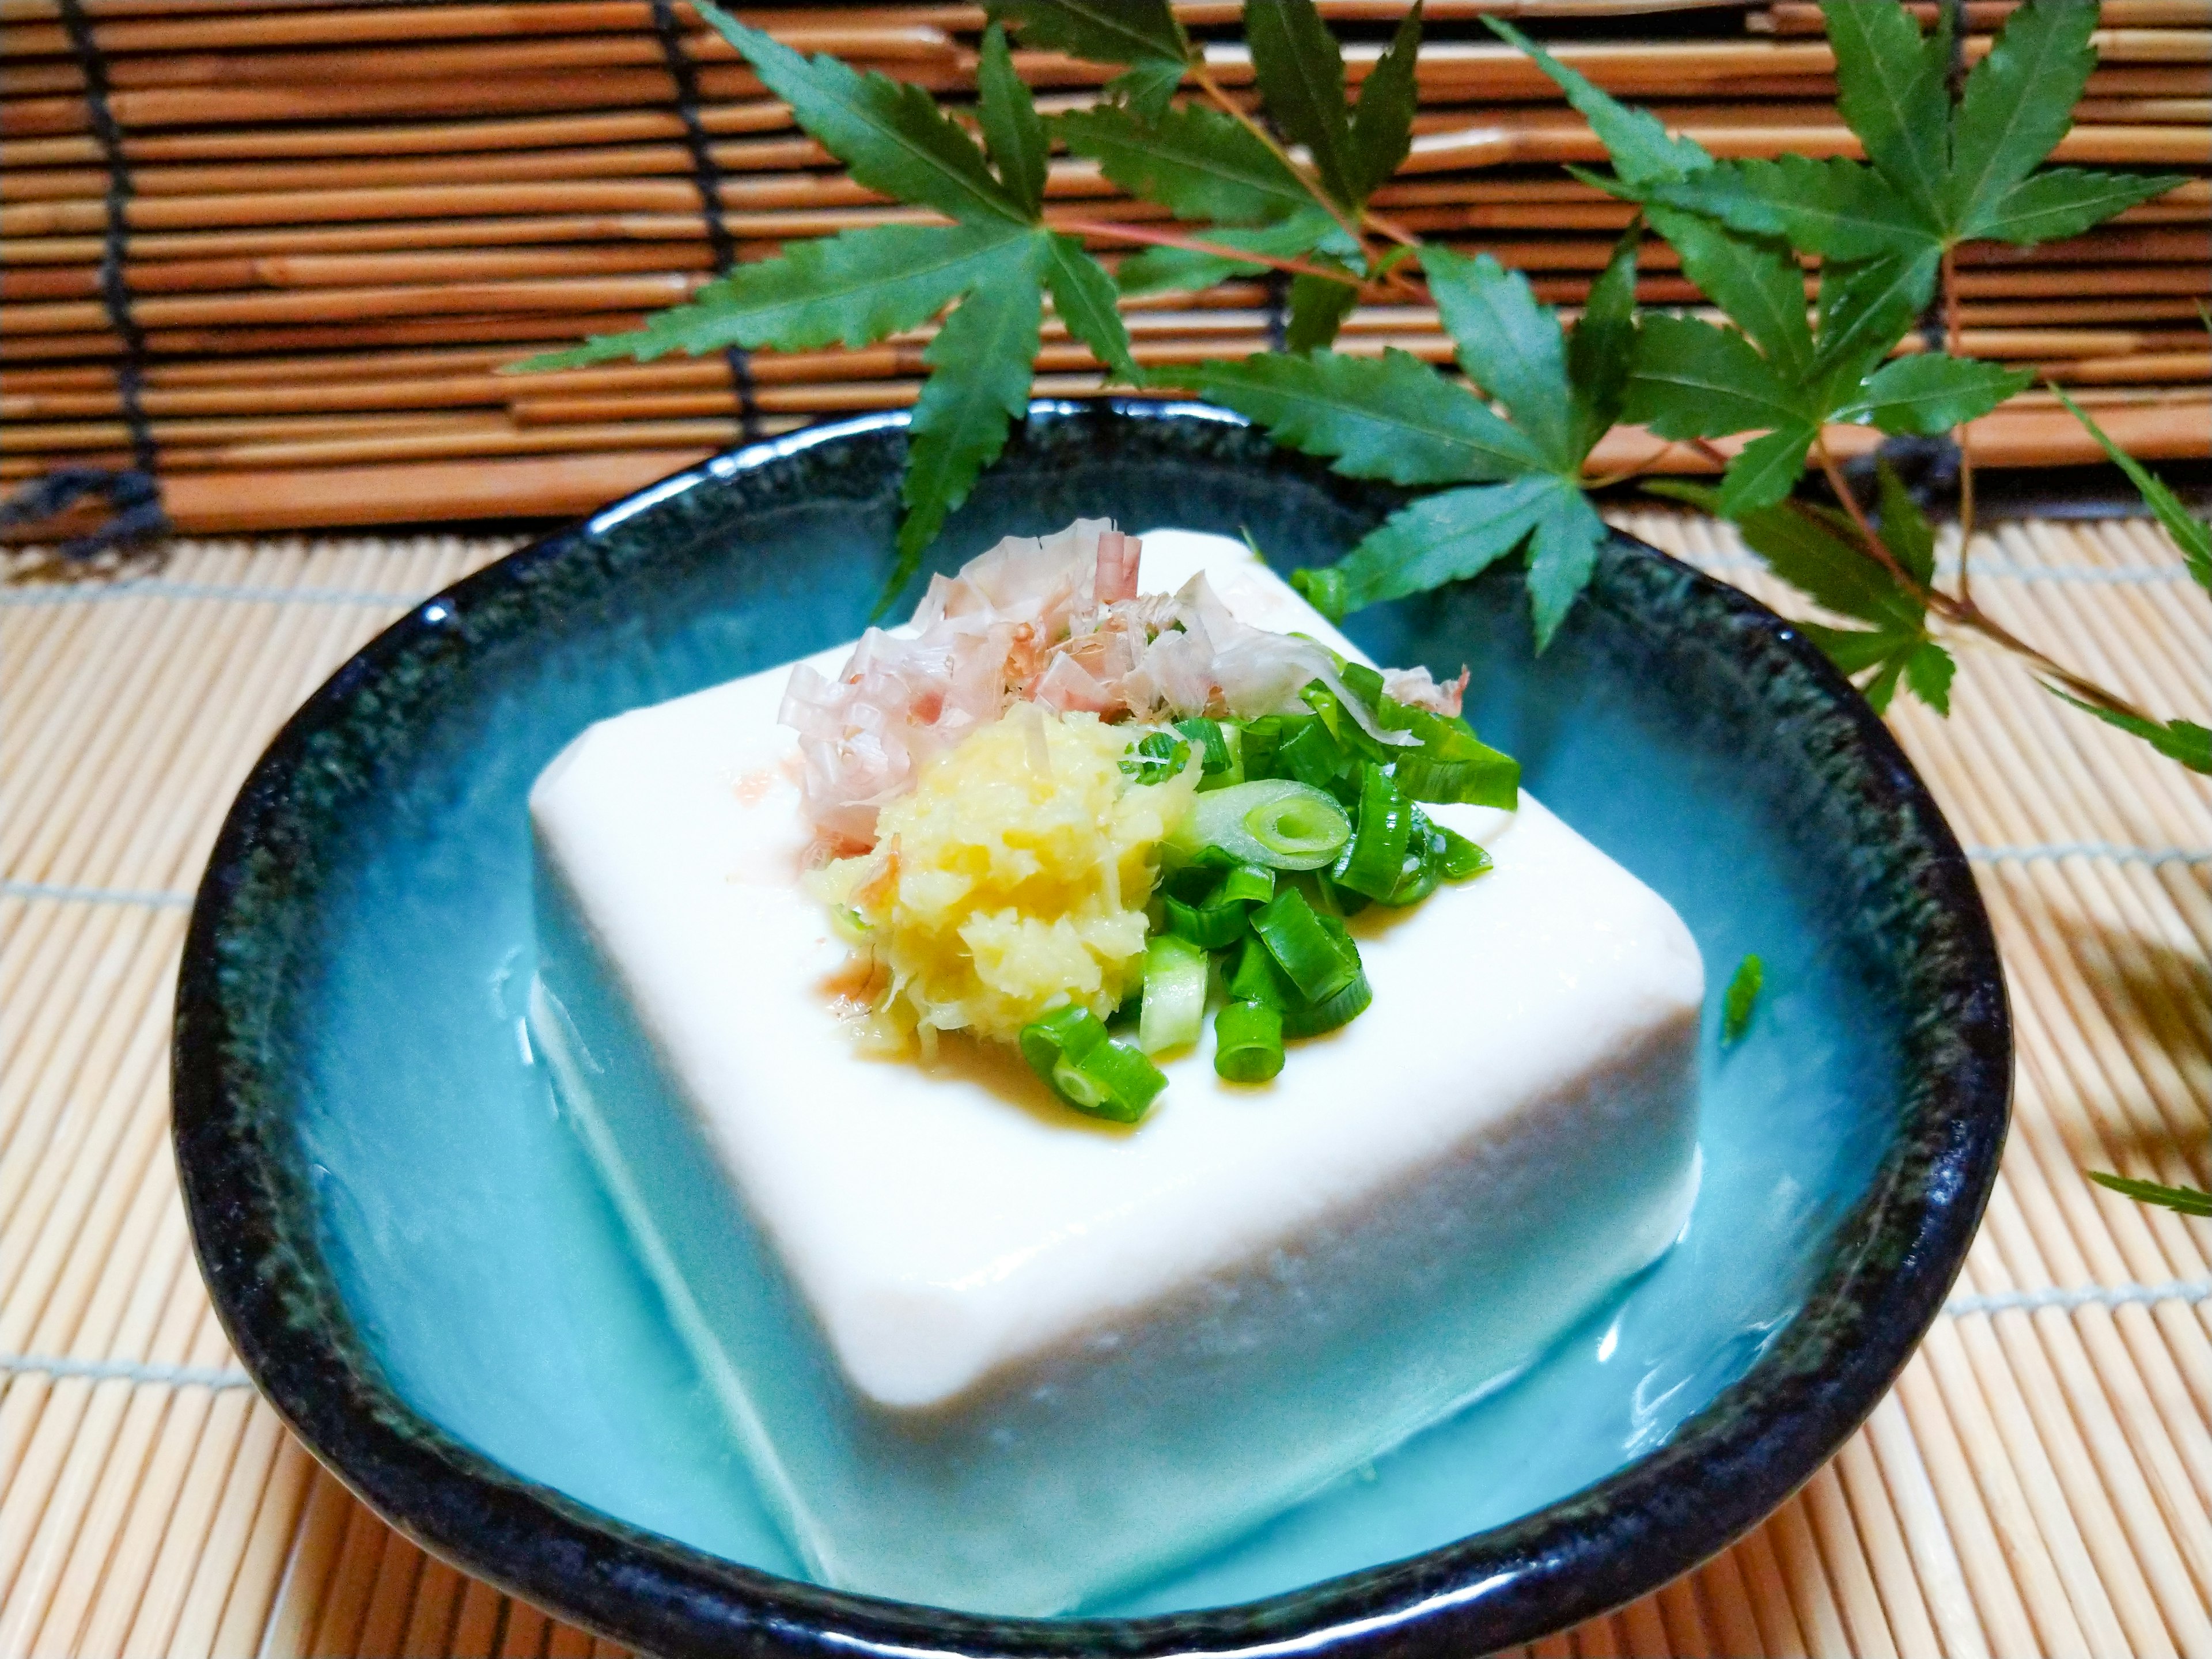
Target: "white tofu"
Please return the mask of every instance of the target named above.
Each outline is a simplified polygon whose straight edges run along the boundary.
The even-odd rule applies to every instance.
[[[1524,793],[1519,811],[1435,809],[1492,852],[1495,871],[1400,914],[1371,909],[1352,921],[1375,993],[1370,1011],[1340,1031],[1293,1044],[1280,1078],[1261,1088],[1224,1085],[1212,1071],[1212,1041],[1164,1066],[1170,1085],[1140,1127],[1106,1127],[1061,1108],[1012,1054],[948,1041],[936,1066],[861,1059],[838,1021],[846,951],[797,879],[809,834],[798,812],[795,734],[775,723],[787,667],[595,725],[547,768],[531,795],[540,860],[539,1042],[647,1262],[803,1560],[833,1586],[1009,1614],[1059,1612],[1183,1559],[1283,1508],[1505,1380],[1680,1232],[1696,1185],[1697,1036],[1704,969],[1687,929],[1662,900]],[[1281,581],[1226,538],[1158,532],[1146,535],[1145,589],[1173,589],[1201,564],[1241,618],[1352,648]],[[844,649],[809,659],[834,674]]]

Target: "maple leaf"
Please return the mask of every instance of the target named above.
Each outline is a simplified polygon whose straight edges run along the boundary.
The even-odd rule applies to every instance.
[[[1051,231],[1041,217],[1049,137],[1028,89],[1014,70],[1003,28],[987,30],[978,68],[979,119],[988,152],[922,89],[875,73],[861,74],[828,55],[811,58],[732,19],[708,0],[696,0],[699,13],[732,43],[799,123],[869,188],[943,212],[953,225],[878,227],[794,244],[781,257],[739,265],[633,332],[602,337],[515,366],[530,370],[728,348],[804,350],[836,343],[855,348],[925,325],[953,306],[923,356],[929,369],[912,418],[896,558],[878,613],[911,579],[948,514],[965,500],[981,469],[1002,453],[1012,422],[1023,416],[1032,385],[1043,295],[1049,292],[1056,315],[1121,380],[1139,380],[1112,277],[1075,239]],[[1103,14],[1144,21],[1146,6],[1117,3]]]
[[[1412,6],[1354,100],[1348,96],[1342,51],[1310,0],[1271,0],[1244,13],[1261,101],[1280,130],[1312,155],[1313,179],[1304,177],[1266,140],[1228,112],[1205,106],[1175,107],[1130,95],[1119,77],[1107,88],[1110,101],[1057,117],[1054,129],[1073,152],[1097,161],[1108,178],[1132,193],[1164,204],[1194,227],[1194,239],[1342,272],[1342,280],[1302,272],[1290,288],[1287,339],[1293,350],[1328,345],[1357,303],[1362,283],[1376,275],[1346,222],[1357,223],[1369,196],[1395,171],[1410,149],[1422,7]],[[1158,62],[1189,47],[1144,3],[1125,12],[1104,0],[992,0],[990,15],[1006,18],[1034,42],[1108,63]],[[1158,247],[1124,260],[1117,277],[1125,294],[1195,289],[1268,268],[1194,250]]]
[[[1836,58],[1839,109],[1863,146],[1867,159],[1727,161],[1653,188],[1653,198],[1717,218],[1741,232],[1784,236],[1802,251],[1845,259],[1942,252],[1977,239],[2033,243],[2078,234],[2118,212],[2185,183],[2183,176],[2038,168],[2066,132],[2096,58],[2091,42],[2098,8],[2078,0],[2032,0],[2013,12],[1953,105],[1947,83],[1951,48],[1948,11],[1926,37],[1911,15],[1892,0],[1823,0],[1829,38]]]
[[[1176,372],[1211,398],[1267,426],[1279,442],[1331,459],[1336,471],[1407,485],[1462,485],[1418,498],[1385,520],[1334,565],[1296,573],[1298,587],[1330,617],[1472,575],[1516,551],[1524,551],[1538,647],[1547,645],[1589,580],[1607,529],[1581,488],[1581,465],[1625,396],[1627,347],[1633,338],[1634,231],[1619,243],[1574,332],[1563,337],[1556,311],[1536,301],[1526,277],[1485,255],[1469,258],[1439,247],[1424,247],[1419,257],[1462,368],[1497,403],[1395,348],[1376,359],[1324,350],[1260,355]]]
[[[1129,65],[1124,74],[1108,82],[1105,92],[1145,116],[1157,117],[1164,112],[1190,61],[1192,47],[1168,0],[988,0],[987,14],[993,21],[1012,27],[1030,45],[1090,61]]]
[[[1790,501],[1770,505],[1735,516],[1746,543],[1775,573],[1825,609],[1864,626],[1799,623],[1800,629],[1844,674],[1858,679],[1867,701],[1879,713],[1886,710],[1900,685],[1944,714],[1956,664],[1929,632],[1927,591],[1934,580],[1934,529],[1887,463],[1877,463],[1881,539],[1911,584],[1866,554],[1852,522],[1840,511]],[[1652,491],[1711,512],[1719,512],[1722,491],[1684,482],[1665,481],[1646,486]]]
[[[1607,147],[1617,176],[1590,180],[1641,205],[1650,223],[1680,254],[1684,273],[1736,325],[1731,331],[1689,317],[1650,317],[1638,331],[1637,354],[1622,414],[1668,439],[1712,438],[1748,430],[1763,431],[1729,462],[1717,505],[1730,518],[1771,507],[1793,489],[1823,426],[1832,422],[1870,423],[1887,432],[1932,434],[1980,416],[2026,386],[2032,375],[1934,352],[1884,365],[1883,361],[1924,307],[1941,265],[1936,244],[1865,245],[1823,262],[1814,319],[1808,322],[1803,274],[1787,240],[1706,215],[1703,190],[1724,165],[1689,138],[1670,137],[1648,113],[1626,108],[1500,19],[1488,18],[1489,27],[1530,56],[1559,83]],[[1814,183],[1837,166],[1786,156],[1781,165],[1804,200],[1820,198]],[[1894,192],[1876,179],[1874,195],[1887,201]]]

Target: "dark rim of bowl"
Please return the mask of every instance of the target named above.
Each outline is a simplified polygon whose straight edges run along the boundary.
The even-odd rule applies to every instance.
[[[289,720],[255,768],[228,817],[197,898],[181,966],[173,1063],[175,1150],[195,1244],[216,1307],[238,1353],[269,1400],[313,1452],[370,1504],[428,1549],[560,1615],[650,1652],[955,1659],[959,1656],[1463,1654],[1520,1643],[1628,1601],[1708,1559],[1758,1522],[1814,1473],[1877,1404],[1936,1315],[1964,1257],[1993,1182],[2009,1109],[2009,1018],[1994,939],[1966,859],[1889,731],[1802,633],[1743,593],[1620,537],[1600,568],[1657,571],[1751,671],[1778,675],[1844,718],[1831,760],[1849,778],[1857,807],[1884,825],[1919,920],[1910,1087],[1895,1139],[1802,1309],[1748,1370],[1656,1448],[1604,1480],[1523,1518],[1420,1554],[1241,1605],[1139,1618],[1014,1619],[964,1613],[839,1592],[755,1571],[627,1524],[507,1471],[421,1417],[387,1385],[316,1271],[313,1223],[283,1134],[255,1109],[261,1054],[252,1006],[274,981],[224,970],[254,921],[246,908],[299,768],[314,763],[313,740],[410,654],[453,651],[455,620],[532,576],[575,544],[574,532],[528,546],[415,608],[342,667]],[[903,426],[895,413],[838,423],[737,451],[638,493],[591,521],[607,524],[696,483],[765,465],[819,444]],[[1136,401],[1032,405],[1031,427],[1077,416],[1135,422],[1235,422],[1218,409]]]

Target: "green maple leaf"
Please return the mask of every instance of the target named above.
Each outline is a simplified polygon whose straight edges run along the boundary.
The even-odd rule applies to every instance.
[[[1564,339],[1555,310],[1537,302],[1525,276],[1485,256],[1470,258],[1431,246],[1420,252],[1432,294],[1475,391],[1395,349],[1376,359],[1323,350],[1206,362],[1177,374],[1208,396],[1267,427],[1278,441],[1330,459],[1338,472],[1407,485],[1461,485],[1417,499],[1387,520],[1334,566],[1299,572],[1293,580],[1331,617],[1474,574],[1516,551],[1524,552],[1538,647],[1548,642],[1589,580],[1607,529],[1582,489],[1581,465],[1626,393],[1626,366],[1633,337],[1633,234],[1618,246],[1576,330]]]
[[[1131,192],[1170,207],[1201,241],[1343,272],[1343,281],[1302,272],[1291,288],[1288,340],[1294,350],[1328,345],[1356,304],[1367,261],[1336,214],[1317,206],[1312,185],[1248,127],[1224,112],[1201,106],[1173,108],[1128,98],[1058,117],[1054,127],[1073,152],[1095,159],[1109,179]],[[1270,115],[1291,142],[1307,146],[1321,189],[1347,220],[1355,221],[1370,193],[1393,173],[1410,149],[1422,13],[1414,4],[1354,101],[1347,100],[1343,55],[1310,0],[1273,0],[1247,10],[1245,22],[1261,96]],[[1123,62],[1137,49],[1126,33],[1108,31],[1102,20],[1121,17],[1105,0],[1013,0],[992,9],[1022,27],[1027,38],[1105,61]],[[1268,268],[1191,249],[1156,248],[1124,260],[1118,277],[1125,295],[1199,288]],[[1139,29],[1161,62],[1170,46],[1157,25]]]
[[[2180,719],[2162,722],[2106,708],[2074,696],[2053,684],[2045,687],[2063,701],[2125,732],[2143,739],[2160,753],[2200,774],[2212,774],[2212,729]]]
[[[1209,244],[1283,258],[1323,255],[1342,260],[1357,256],[1357,246],[1328,214],[1310,202],[1298,211],[1272,224],[1255,227],[1212,226],[1194,234]],[[1196,291],[1231,278],[1261,276],[1269,268],[1262,263],[1245,263],[1224,255],[1186,247],[1152,247],[1122,260],[1114,276],[1122,294],[1133,295],[1164,291]]]
[[[1132,194],[1159,203],[1186,220],[1212,220],[1229,226],[1273,223],[1313,206],[1313,198],[1304,183],[1261,139],[1226,114],[1201,106],[1170,110],[1156,121],[1146,121],[1119,105],[1103,105],[1057,117],[1053,128],[1073,152],[1097,161],[1108,179]]]
[[[923,358],[930,369],[913,414],[896,563],[882,597],[885,606],[918,568],[930,542],[1006,442],[1011,423],[1023,416],[1032,384],[1044,293],[1063,322],[1121,380],[1139,380],[1111,276],[1073,238],[1053,232],[1041,218],[1048,148],[1046,127],[1013,66],[1002,28],[988,29],[978,70],[979,113],[988,155],[922,90],[820,56],[810,59],[700,0],[698,12],[736,47],[806,130],[848,166],[855,180],[902,200],[933,207],[957,222],[951,226],[879,227],[795,244],[781,257],[740,265],[634,332],[605,337],[515,366],[526,370],[729,348],[806,350],[836,343],[855,348],[923,325],[953,306]],[[1064,21],[1084,7],[1036,3]],[[1129,4],[1125,16],[1141,23],[1150,15],[1144,3]],[[1120,0],[1105,13],[1124,18]]]
[[[1711,438],[1748,430],[1763,431],[1730,461],[1717,506],[1732,519],[1771,507],[1790,493],[1823,427],[1832,422],[1872,423],[1886,432],[1937,433],[1985,413],[2027,384],[2027,374],[1933,352],[1883,366],[1883,360],[1924,308],[1940,269],[1942,246],[1925,238],[1868,234],[1826,245],[1815,319],[1808,324],[1802,270],[1779,222],[1741,222],[1716,204],[1741,196],[1753,173],[1801,216],[1832,226],[1838,202],[1857,203],[1853,225],[1910,223],[1908,205],[1885,178],[1864,164],[1791,158],[1753,164],[1719,163],[1692,140],[1669,137],[1649,115],[1624,107],[1504,22],[1492,17],[1488,24],[1545,68],[1607,146],[1617,176],[1589,180],[1640,204],[1652,226],[1677,249],[1685,274],[1729,316],[1734,331],[1689,318],[1650,317],[1641,329],[1622,415],[1668,438]],[[1869,153],[1904,159],[1932,154],[1925,127],[1949,118],[1943,63],[1921,44],[1916,25],[1887,0],[1850,4],[1845,32],[1889,40],[1899,26],[1913,34],[1911,75],[1872,88],[1854,82],[1854,108],[1867,127]],[[1839,61],[1857,49],[1838,41]]]
[[[1800,250],[1845,259],[1944,251],[1978,239],[2029,243],[2071,235],[2185,181],[2180,175],[2140,175],[2067,168],[2036,171],[2066,131],[2094,64],[2097,8],[2081,0],[2031,0],[2013,13],[1953,106],[1946,86],[1950,51],[1948,15],[1924,38],[1912,15],[1893,0],[1823,0],[1829,38],[1836,56],[1839,109],[1863,146],[1867,160],[1726,161],[1653,186],[1653,199],[1716,217],[1743,233],[1784,236]]]
[[[1925,592],[1934,574],[1934,530],[1886,463],[1878,465],[1882,542],[1921,592],[1900,580],[1864,550],[1853,523],[1841,512],[1795,501],[1781,501],[1735,516],[1746,542],[1775,574],[1827,610],[1862,624],[1856,628],[1802,622],[1797,626],[1844,673],[1858,680],[1870,706],[1882,713],[1900,685],[1945,714],[1955,664],[1946,649],[1929,635]],[[1662,481],[1646,486],[1650,491],[1712,512],[1720,512],[1722,492],[1686,482]]]
[[[2193,1188],[2167,1185],[2093,1170],[2087,1174],[2089,1180],[2118,1194],[2143,1202],[2167,1207],[2186,1215],[2212,1218],[2212,1192]]]
[[[1168,0],[988,0],[987,11],[991,20],[1013,27],[1029,45],[1093,62],[1129,65],[1123,74],[1107,82],[1106,93],[1143,115],[1155,118],[1165,111],[1189,63],[1192,47]]]

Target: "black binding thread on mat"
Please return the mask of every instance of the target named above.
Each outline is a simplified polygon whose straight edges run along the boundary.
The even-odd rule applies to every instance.
[[[702,118],[696,69],[685,46],[672,0],[650,0],[653,21],[676,92],[676,103],[693,162],[693,179],[701,199],[703,221],[718,275],[726,275],[737,262],[735,244],[723,220],[720,186],[723,176]],[[723,352],[738,405],[742,436],[749,442],[760,437],[760,416],[748,352],[733,344]]]
[[[61,466],[0,501],[0,528],[54,516],[88,495],[103,495],[114,513],[106,525],[61,544],[58,556],[70,561],[87,560],[110,548],[167,535],[172,529],[162,504],[156,444],[143,404],[143,332],[136,321],[127,277],[128,209],[132,186],[121,132],[110,106],[106,67],[80,0],[62,0],[59,8],[82,79],[88,118],[108,171],[104,246],[99,273],[100,296],[124,349],[116,376],[123,416],[129,432],[135,465],[116,470],[87,466]]]

